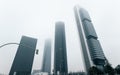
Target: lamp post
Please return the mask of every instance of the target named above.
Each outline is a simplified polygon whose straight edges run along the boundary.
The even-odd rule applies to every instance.
[[[16,43],[10,42],[12,43],[7,43],[0,45],[0,48],[2,48],[8,45],[17,45],[26,47],[30,49],[34,49],[33,48],[27,45]],[[40,50],[36,49],[35,50],[36,52],[34,53],[38,55],[38,51]],[[17,75],[17,71],[16,73],[15,71],[13,75]]]
[[[20,45],[28,48],[33,49],[32,47],[25,45],[17,43],[11,42],[12,43],[7,43],[0,45],[0,49],[1,48],[5,46],[14,44],[15,45]],[[36,54],[38,54],[39,50],[38,49],[34,49],[36,50]]]

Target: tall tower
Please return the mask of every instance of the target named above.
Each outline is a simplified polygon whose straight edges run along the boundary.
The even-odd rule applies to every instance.
[[[45,42],[44,51],[43,60],[42,67],[41,71],[44,72],[48,72],[50,75],[51,71],[51,40],[49,39],[48,38]]]
[[[55,46],[54,59],[54,74],[56,75],[58,72],[62,75],[66,75],[68,72],[67,59],[66,46],[65,32],[65,27],[63,22],[57,22],[55,28]]]
[[[85,62],[87,72],[88,72],[90,67],[92,66],[91,64],[95,65],[97,67],[102,70],[103,70],[103,66],[105,65],[105,58],[102,48],[98,39],[98,37],[93,26],[91,19],[87,11],[82,8],[80,10],[79,6],[78,9],[76,6],[75,11],[75,13],[77,25],[80,37],[80,39],[82,47],[83,54]]]
[[[84,34],[84,31],[82,26],[80,14],[80,10],[79,7],[75,7],[74,9],[76,21],[78,30],[78,32],[80,40],[81,48],[83,56],[84,64],[86,72],[88,73],[89,69],[91,66],[89,55],[88,48],[86,44],[87,44],[86,41]]]
[[[92,61],[95,66],[96,64],[96,67],[100,68],[98,69],[103,69],[103,67],[105,64],[105,58],[102,48],[98,39],[98,37],[96,33],[91,20],[89,15],[87,11],[82,8],[80,10],[80,15],[83,27],[83,28],[87,42],[87,43],[89,50],[91,58]]]
[[[23,35],[19,45],[18,49],[13,62],[9,75],[30,75],[31,73],[33,61],[34,57],[35,51],[37,40],[37,39],[32,38],[24,36]]]

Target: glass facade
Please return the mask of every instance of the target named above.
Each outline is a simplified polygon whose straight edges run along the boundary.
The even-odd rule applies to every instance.
[[[32,38],[24,36],[23,35],[19,45],[18,49],[13,62],[9,75],[15,75],[13,74],[18,75],[30,75],[31,73],[33,61],[36,47],[37,39]]]
[[[54,72],[55,74],[59,72],[60,73],[67,74],[68,73],[67,60],[66,46],[65,32],[65,27],[63,22],[57,22],[55,28],[55,46],[54,59]]]
[[[49,39],[48,38],[45,42],[44,50],[43,61],[42,66],[42,70],[40,71],[45,72],[51,73],[51,40]]]

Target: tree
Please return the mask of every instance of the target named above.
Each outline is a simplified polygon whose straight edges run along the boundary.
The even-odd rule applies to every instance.
[[[95,66],[91,66],[93,67],[90,67],[89,71],[89,75],[97,75],[97,68]]]
[[[116,73],[119,74],[120,74],[120,65],[117,65],[115,69]]]
[[[110,75],[115,75],[115,71],[111,65],[110,64],[106,64],[104,68],[105,72],[106,73]]]
[[[104,75],[104,71],[100,69],[95,66],[92,66],[89,70],[89,75]]]

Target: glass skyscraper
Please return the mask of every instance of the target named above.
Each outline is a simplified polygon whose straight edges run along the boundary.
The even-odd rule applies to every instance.
[[[23,35],[19,45],[18,49],[13,62],[9,75],[30,75],[31,73],[33,61],[36,47],[37,41],[37,39],[32,38],[24,36]]]
[[[54,58],[54,74],[56,75],[59,71],[60,74],[65,75],[68,73],[67,59],[66,47],[66,43],[65,32],[65,26],[63,22],[57,22],[55,28],[55,45]]]
[[[51,72],[51,40],[49,39],[48,38],[45,42],[44,51],[43,58],[42,67],[41,71],[44,72],[46,72],[50,74]]]
[[[88,72],[90,67],[94,65],[100,69],[104,70],[103,69],[104,64],[105,66],[105,58],[102,48],[98,39],[98,37],[94,28],[90,17],[88,13],[85,9],[77,7],[75,7],[75,14],[77,25],[78,30],[80,38],[81,45],[82,49],[83,57],[84,58],[86,71]]]

